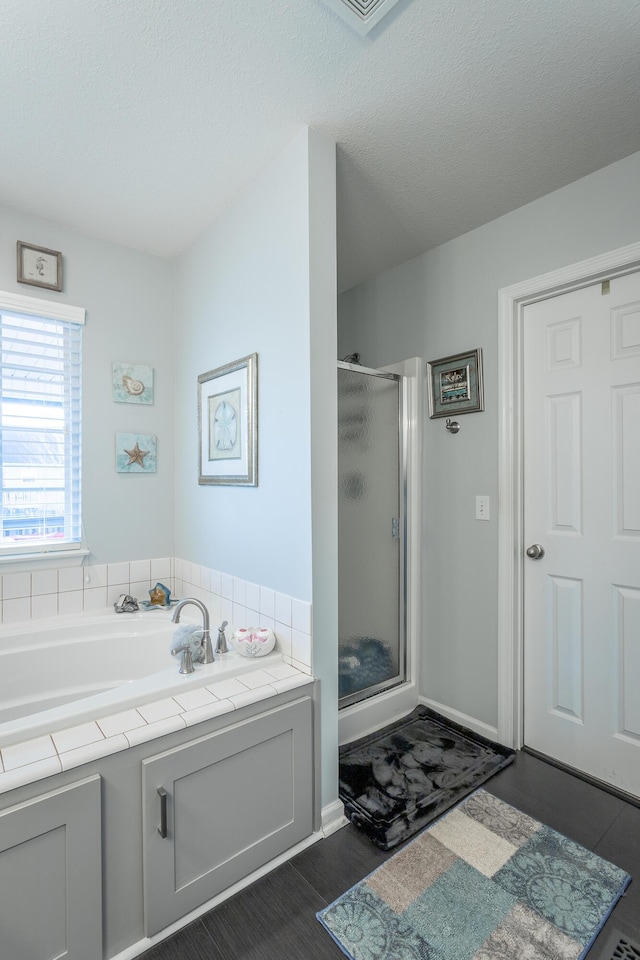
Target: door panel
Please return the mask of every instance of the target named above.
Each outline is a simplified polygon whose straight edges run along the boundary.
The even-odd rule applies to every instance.
[[[636,274],[611,280],[609,295],[603,295],[600,283],[528,306],[524,309],[524,546],[540,543],[545,551],[541,559],[526,559],[524,570],[525,612],[525,698],[524,737],[526,745],[632,793],[640,796],[640,713],[634,688],[640,664],[640,276]]]
[[[551,576],[549,580],[551,613],[550,632],[552,674],[551,678],[551,698],[549,706],[553,711],[575,719],[582,720],[583,708],[583,659],[584,655],[583,638],[583,581]]]
[[[613,391],[613,415],[612,436],[614,447],[612,459],[613,476],[613,496],[615,523],[614,535],[636,538],[640,537],[640,489],[638,485],[640,449],[640,383],[629,386],[615,387]]]
[[[616,687],[616,705],[620,735],[640,739],[640,699],[638,695],[638,679],[640,675],[640,645],[637,640],[640,635],[640,590],[615,586],[614,591],[614,637],[616,646],[617,660],[619,666]]]

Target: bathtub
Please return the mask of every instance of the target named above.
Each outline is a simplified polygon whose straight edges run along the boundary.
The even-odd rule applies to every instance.
[[[53,618],[0,628],[0,748],[148,703],[220,679],[232,677],[256,668],[256,662],[232,651],[207,665],[196,664],[194,674],[179,675],[180,657],[170,655],[170,642],[175,628],[168,611],[154,610],[130,614],[117,614],[110,609],[99,613]],[[262,659],[261,663],[282,661],[282,655],[274,652]],[[180,622],[198,622],[185,612]]]

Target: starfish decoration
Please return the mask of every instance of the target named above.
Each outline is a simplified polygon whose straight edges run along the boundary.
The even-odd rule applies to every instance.
[[[150,451],[144,451],[140,449],[138,442],[136,442],[135,447],[131,450],[125,450],[125,452],[130,458],[127,465],[137,463],[144,468],[144,457],[148,456]]]

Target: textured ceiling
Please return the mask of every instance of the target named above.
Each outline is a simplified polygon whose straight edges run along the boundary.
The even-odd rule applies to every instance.
[[[307,123],[338,143],[338,236],[340,289],[344,289],[622,157],[640,149],[640,0],[401,0],[369,35],[361,36],[321,0],[106,0],[1,0],[0,19],[0,204],[35,213],[90,234],[168,257],[183,251]]]

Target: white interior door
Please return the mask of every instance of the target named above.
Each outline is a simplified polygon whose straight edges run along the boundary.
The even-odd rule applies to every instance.
[[[524,311],[524,537],[528,555],[524,564],[524,742],[528,746],[640,797],[640,454],[640,273],[612,279],[608,295],[600,283],[527,306]]]

